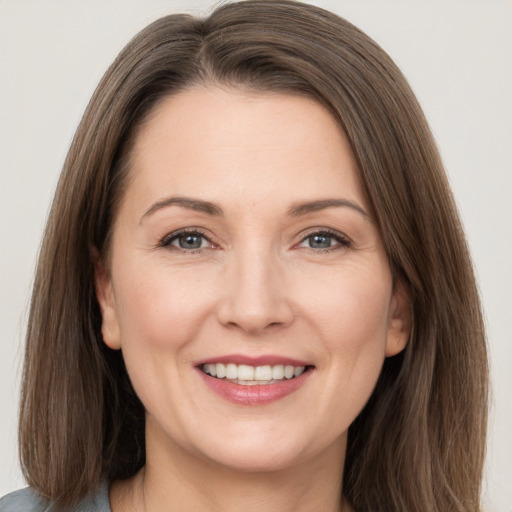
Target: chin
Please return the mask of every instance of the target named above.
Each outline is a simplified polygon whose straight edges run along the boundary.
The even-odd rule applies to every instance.
[[[342,461],[345,447],[345,435],[333,440],[328,435],[322,436],[308,436],[306,432],[301,433],[285,432],[278,432],[275,428],[262,426],[257,433],[249,427],[240,437],[232,434],[215,436],[215,442],[205,437],[202,446],[195,446],[199,453],[215,464],[236,471],[247,473],[277,472],[299,467],[304,464],[310,464],[315,460],[324,459],[327,453],[334,454],[337,450]],[[224,441],[230,439],[229,444]]]
[[[303,457],[294,450],[283,450],[281,446],[277,451],[275,447],[262,449],[259,445],[243,450],[226,450],[222,453],[213,453],[209,454],[210,460],[218,465],[231,470],[244,473],[265,473],[283,471],[298,466],[304,462]]]

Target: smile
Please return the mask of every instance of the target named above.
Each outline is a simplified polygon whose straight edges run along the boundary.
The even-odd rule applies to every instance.
[[[197,365],[196,368],[204,383],[213,393],[234,404],[245,406],[256,406],[263,405],[280,400],[297,391],[305,385],[315,373],[315,367],[306,362],[287,358],[272,356],[264,356],[253,358],[240,355],[228,355],[214,360],[204,361]]]
[[[282,365],[280,364],[274,365],[254,366],[243,364],[238,365],[233,363],[214,363],[212,364],[203,364],[201,370],[206,374],[215,378],[228,380],[236,384],[251,386],[252,385],[263,385],[276,384],[286,380],[290,380],[300,376],[306,370],[305,366]]]

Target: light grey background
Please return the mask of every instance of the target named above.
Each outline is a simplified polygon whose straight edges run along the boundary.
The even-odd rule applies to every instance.
[[[512,512],[511,462],[512,458],[512,322],[512,114],[512,3],[508,0],[450,0],[425,2],[420,0],[320,0],[312,3],[334,10],[367,32],[393,57],[409,79],[420,100],[436,136],[461,212],[475,261],[487,319],[493,382],[493,409],[491,414],[485,497],[486,511]],[[207,13],[210,1],[104,0],[83,1],[49,0],[0,0],[0,411],[0,495],[24,485],[16,459],[16,420],[23,337],[33,272],[42,230],[59,172],[73,134],[87,102],[103,72],[129,38],[155,18],[180,9],[199,14]]]

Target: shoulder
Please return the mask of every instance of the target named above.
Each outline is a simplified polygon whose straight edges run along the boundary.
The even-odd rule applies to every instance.
[[[1,512],[45,512],[50,510],[50,505],[45,501],[32,489],[28,487],[11,493],[0,499],[0,508]]]
[[[16,491],[9,494],[0,499],[0,512],[52,512],[57,510],[55,506],[41,498],[32,488],[28,487],[27,488]],[[109,487],[107,483],[103,483],[98,490],[73,507],[65,509],[66,512],[111,512],[108,496]],[[62,511],[62,507],[58,510]]]
[[[107,482],[103,482],[97,490],[97,491],[86,498],[79,504],[69,512],[111,512],[111,509],[109,501],[109,485]]]

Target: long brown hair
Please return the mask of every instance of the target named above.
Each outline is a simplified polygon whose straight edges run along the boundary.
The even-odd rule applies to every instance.
[[[62,171],[43,241],[34,286],[27,337],[19,432],[22,468],[28,483],[45,497],[63,504],[75,503],[102,481],[129,477],[145,464],[144,411],[130,384],[120,352],[111,351],[102,343],[100,314],[94,290],[94,258],[107,255],[113,221],[126,181],[129,153],[139,125],[162,98],[196,84],[224,84],[259,91],[276,91],[307,95],[323,104],[336,118],[350,141],[390,262],[393,275],[407,287],[411,297],[414,328],[406,350],[399,355],[386,360],[372,398],[350,428],[344,474],[343,492],[356,511],[478,511],[485,442],[487,399],[487,360],[482,316],[471,262],[458,215],[431,132],[406,80],[386,53],[372,40],[348,22],[320,8],[288,0],[251,0],[221,6],[204,20],[187,15],[170,15],[152,23],[130,42],[107,71],[94,94],[78,128]]]

